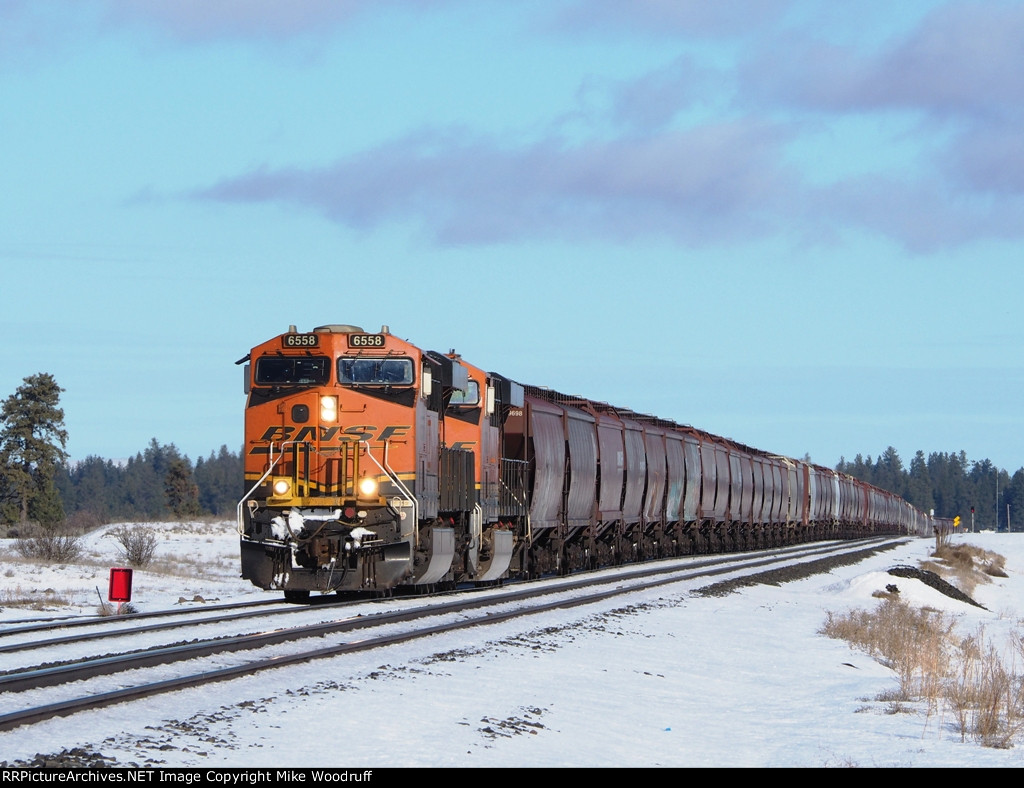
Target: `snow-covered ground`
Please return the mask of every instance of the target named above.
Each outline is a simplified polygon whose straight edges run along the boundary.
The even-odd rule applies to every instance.
[[[964,740],[951,713],[916,702],[892,702],[897,677],[872,658],[819,633],[828,613],[876,606],[873,593],[895,584],[904,600],[949,612],[964,635],[983,629],[991,643],[1008,643],[1024,614],[1024,536],[981,534],[955,537],[1005,556],[1007,576],[976,587],[974,597],[985,609],[954,601],[916,580],[892,577],[885,571],[899,564],[916,565],[928,558],[935,542],[922,539],[854,566],[781,586],[756,586],[722,597],[693,594],[702,583],[683,582],[616,601],[399,645],[380,652],[339,657],[6,732],[0,738],[0,761],[12,763],[76,747],[113,758],[120,764],[227,767],[594,766],[1015,766],[1024,764],[1024,740],[1016,748],[994,749]],[[142,610],[267,597],[237,578],[237,539],[231,523],[159,524],[158,571],[135,570],[132,601]],[[11,559],[13,545],[1,543],[0,624],[38,614],[9,601],[30,597],[64,600],[47,606],[47,615],[94,614],[107,589],[109,567],[118,566],[116,541],[100,532],[87,538],[88,564],[42,567]]]
[[[77,563],[49,565],[27,562],[16,553],[14,540],[0,540],[0,559],[4,562],[0,576],[0,622],[42,615],[97,615],[102,604],[107,604],[110,568],[126,566],[120,544],[112,532],[117,528],[149,528],[156,534],[158,544],[152,563],[147,570],[132,570],[132,604],[144,612],[212,601],[241,601],[268,597],[265,592],[240,579],[238,539],[233,522],[187,522],[183,523],[126,523],[99,529],[82,538],[83,554]]]

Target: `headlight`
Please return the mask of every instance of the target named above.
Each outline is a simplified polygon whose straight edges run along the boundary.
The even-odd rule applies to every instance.
[[[360,497],[368,498],[376,496],[378,487],[377,482],[374,478],[368,477],[362,477],[359,482],[359,491]]]
[[[331,395],[327,395],[320,398],[320,415],[321,421],[328,422],[336,422],[338,418],[338,400],[337,396]]]
[[[291,487],[290,480],[283,478],[279,478],[274,480],[272,487],[274,495],[278,497],[282,497],[287,496],[290,492]]]

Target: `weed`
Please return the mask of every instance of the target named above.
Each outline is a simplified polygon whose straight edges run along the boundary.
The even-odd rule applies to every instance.
[[[129,602],[117,605],[112,604],[108,605],[102,602],[97,608],[97,614],[104,617],[115,616],[131,615],[139,612],[139,610],[133,603]]]
[[[953,577],[960,588],[969,595],[973,595],[974,589],[977,585],[991,583],[991,577],[1007,577],[1004,568],[1006,558],[973,545],[963,544],[955,545],[947,542],[940,546],[933,554],[935,561],[929,562],[925,567],[937,573]]]
[[[81,556],[82,549],[80,536],[74,531],[63,529],[44,529],[38,526],[29,534],[18,538],[15,545],[16,551],[24,558],[47,563],[68,563],[73,562]]]
[[[121,546],[119,553],[120,557],[132,567],[141,568],[147,567],[153,559],[158,545],[157,536],[151,528],[139,525],[128,526],[124,525],[113,529],[108,533],[116,539]]]
[[[70,600],[53,589],[48,589],[41,591],[32,590],[27,592],[18,586],[13,589],[5,589],[0,592],[0,605],[8,607],[21,607],[36,610],[44,610],[70,604]]]
[[[1008,748],[1024,729],[1024,679],[1015,670],[1016,661],[1024,660],[1024,640],[1017,631],[1011,639],[1016,650],[1010,663],[987,638],[983,627],[965,638],[956,635],[954,618],[938,611],[912,608],[892,593],[886,593],[873,611],[855,610],[839,615],[828,612],[821,632],[827,636],[844,640],[866,652],[894,671],[898,679],[898,689],[880,694],[876,700],[885,703],[884,712],[890,715],[910,711],[904,703],[915,700],[927,700],[929,715],[936,710],[951,714],[963,741],[969,737],[987,747]],[[1001,557],[973,549],[966,551],[956,548],[944,553],[941,560],[958,567],[958,573],[976,572],[975,563],[1002,568]]]
[[[830,637],[842,639],[862,649],[895,671],[905,697],[930,697],[934,690],[931,686],[932,666],[943,662],[948,656],[946,642],[954,623],[935,611],[917,610],[894,598],[885,598],[874,612],[859,610],[838,617],[829,612],[822,632]]]

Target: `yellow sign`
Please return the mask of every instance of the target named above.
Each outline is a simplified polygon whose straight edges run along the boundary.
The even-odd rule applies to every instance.
[[[960,523],[960,516],[955,516],[953,522],[953,527],[955,528],[959,527]]]

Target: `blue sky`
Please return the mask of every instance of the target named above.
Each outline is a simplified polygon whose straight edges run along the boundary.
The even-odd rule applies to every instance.
[[[1012,471],[1023,466],[1024,136],[1024,2],[725,0],[416,0],[0,0],[0,266],[2,270],[0,398],[37,371],[53,373],[62,388],[71,457],[130,457],[156,438],[196,458],[241,443],[243,397],[239,357],[287,327],[345,323],[390,330],[427,349],[458,350],[468,361],[516,379],[674,419],[752,446],[828,465],[895,446],[907,465],[915,452],[960,451]]]

